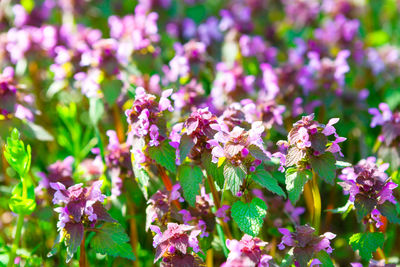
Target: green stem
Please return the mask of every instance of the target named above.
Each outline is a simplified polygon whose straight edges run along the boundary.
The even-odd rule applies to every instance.
[[[223,252],[226,258],[227,257],[228,257],[229,252],[226,246],[226,241],[221,225],[217,223],[216,226],[216,227],[218,234],[220,240],[222,244],[221,244]]]
[[[24,221],[24,215],[20,214],[18,216],[17,222],[17,226],[15,234],[14,239],[11,250],[9,258],[8,267],[14,266],[14,262],[16,255],[16,254],[20,240],[23,225]]]
[[[314,210],[313,215],[313,225],[318,235],[320,227],[321,209],[321,199],[319,190],[318,186],[317,175],[313,170],[313,177],[311,183],[311,187],[313,199],[313,206]]]

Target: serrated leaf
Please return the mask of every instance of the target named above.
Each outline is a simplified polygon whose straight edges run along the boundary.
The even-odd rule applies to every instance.
[[[253,144],[249,146],[248,149],[250,153],[254,158],[259,159],[263,161],[267,160],[268,158],[266,154],[257,146]]]
[[[125,233],[124,229],[120,224],[116,223],[105,223],[101,228],[97,228],[95,236],[92,239],[90,243],[92,248],[98,253],[105,254],[116,257],[117,256],[127,258],[131,260],[135,260],[135,256],[132,251],[130,244],[128,243],[129,239],[128,235]]]
[[[17,214],[29,215],[30,214],[35,210],[36,206],[34,187],[31,182],[30,179],[24,179],[24,181],[23,182],[19,182],[15,187],[12,192],[12,195],[9,201],[9,206],[11,210],[12,211]],[[23,183],[25,183],[26,188],[26,192],[24,192]]]
[[[394,223],[400,224],[400,218],[398,217],[398,213],[395,205],[392,203],[388,201],[387,201],[382,204],[377,206],[377,208],[382,215],[386,217],[389,221],[389,222]]]
[[[233,204],[231,210],[231,215],[233,219],[238,225],[241,230],[247,234],[253,236],[257,236],[263,224],[263,221],[266,214],[267,206],[264,201],[258,198],[254,198],[251,203],[243,203],[242,201],[238,201]]]
[[[195,144],[194,143],[191,137],[185,134],[184,134],[181,139],[180,141],[179,148],[180,161],[183,162],[190,153],[191,150]]]
[[[14,128],[11,133],[10,137],[7,137],[7,141],[4,152],[4,156],[9,164],[19,175],[22,180],[25,175],[29,170],[31,162],[31,149],[29,145],[25,146],[23,142],[20,138],[19,131]]]
[[[83,224],[79,223],[73,223],[67,222],[64,228],[65,232],[66,230],[65,240],[65,244],[67,248],[67,257],[66,261],[67,263],[72,259],[74,254],[77,250],[81,243],[84,235],[84,229]]]
[[[186,199],[191,206],[195,206],[196,201],[196,197],[199,193],[200,189],[200,185],[202,181],[203,177],[203,174],[201,169],[197,166],[196,165],[184,164],[179,167],[178,172],[178,178],[183,191],[184,198]]]
[[[164,167],[169,171],[173,173],[177,172],[176,171],[176,166],[175,157],[176,159],[175,153],[175,149],[166,141],[162,141],[159,146],[153,146],[148,148],[148,151],[150,158],[160,165]]]
[[[148,192],[147,190],[149,185],[150,177],[147,171],[143,168],[138,168],[134,159],[133,153],[130,155],[132,155],[131,160],[132,158],[132,167],[136,180],[138,183],[139,187],[143,194],[146,200],[148,197]]]
[[[244,166],[235,166],[229,163],[227,163],[224,167],[224,179],[225,177],[227,187],[231,190],[232,194],[236,196],[240,189],[240,187],[244,178],[246,177],[246,173],[243,167]]]
[[[359,222],[367,215],[372,212],[372,211],[377,203],[377,201],[376,200],[365,196],[360,194],[357,194],[355,198],[354,204],[356,211],[357,219]]]
[[[372,253],[376,251],[379,247],[383,248],[384,238],[384,234],[380,232],[374,232],[372,233],[360,233],[354,234],[350,237],[349,242],[349,243],[354,251],[358,250],[360,255],[363,260],[369,261],[372,257]]]
[[[336,160],[333,154],[329,152],[325,152],[325,153],[319,156],[312,156],[310,159],[310,163],[312,168],[318,175],[321,178],[327,182],[331,184],[333,184],[336,176],[336,165],[335,167]]]
[[[321,133],[317,133],[313,135],[311,135],[311,146],[314,150],[319,152],[320,154],[324,153],[326,149],[326,145],[328,141],[327,137],[323,134]]]
[[[214,163],[213,164],[211,155],[208,153],[204,153],[201,158],[203,167],[205,168],[207,175],[210,175],[220,188],[224,188],[224,165],[220,167],[216,166],[218,165]]]
[[[330,256],[325,250],[322,250],[317,253],[316,258],[319,259],[322,264],[322,266],[327,267],[335,267]]]
[[[251,176],[253,180],[273,193],[274,193],[281,196],[286,197],[285,193],[279,185],[276,179],[260,165],[260,166],[257,167],[255,171]]]
[[[294,204],[297,202],[300,197],[301,193],[303,192],[304,186],[309,179],[311,179],[311,172],[307,170],[303,170],[299,171],[298,172],[296,168],[288,168],[286,171],[285,175],[285,179],[286,187],[290,201]]]
[[[286,161],[285,166],[288,167],[293,166],[291,165],[296,165],[299,161],[305,157],[305,152],[297,147],[298,146],[293,146],[289,148],[286,158]]]

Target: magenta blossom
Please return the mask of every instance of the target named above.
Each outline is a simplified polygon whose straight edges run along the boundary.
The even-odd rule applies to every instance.
[[[246,234],[245,234],[240,241],[236,240],[226,240],[226,245],[230,252],[228,256],[227,260],[224,264],[220,265],[226,267],[231,266],[247,266],[268,267],[269,263],[272,259],[271,255],[267,255],[264,249],[267,243],[256,237],[254,238]]]
[[[199,245],[197,237],[200,233],[200,230],[194,230],[194,226],[185,225],[181,225],[174,223],[168,223],[167,228],[163,233],[160,228],[153,225],[149,228],[156,234],[153,238],[153,245],[156,250],[155,258],[154,262],[158,261],[162,256],[164,262],[168,262],[177,257],[183,257],[187,255],[191,255],[191,258],[186,260],[196,261],[193,256],[187,248],[191,248],[194,253],[197,253],[201,251]]]
[[[334,233],[327,232],[322,235],[318,236],[315,235],[315,229],[307,225],[302,226],[296,226],[296,232],[291,232],[285,228],[279,228],[279,232],[283,234],[282,241],[278,246],[280,250],[283,250],[286,246],[294,248],[294,255],[295,259],[300,266],[307,266],[307,264],[319,251],[324,250],[330,254],[333,250],[330,245],[330,240],[336,237]]]

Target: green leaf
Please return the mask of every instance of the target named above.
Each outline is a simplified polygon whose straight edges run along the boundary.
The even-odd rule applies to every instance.
[[[330,256],[325,250],[322,250],[317,253],[316,258],[319,259],[322,264],[322,266],[327,267],[335,267]]]
[[[336,160],[333,154],[329,152],[325,152],[325,153],[319,156],[314,156],[310,158],[310,161],[312,169],[317,173],[319,177],[323,179],[327,182],[331,184],[333,184],[336,176],[336,165],[335,167]]]
[[[175,160],[176,156],[175,153],[175,149],[170,145],[169,144],[167,140],[161,142],[159,146],[153,146],[148,148],[148,151],[150,158],[154,160],[155,162],[164,167],[169,171],[173,173],[177,172],[176,171],[176,165]]]
[[[131,155],[132,162],[132,167],[135,177],[135,178],[138,183],[140,189],[144,195],[145,199],[149,198],[148,197],[148,192],[147,190],[149,185],[150,177],[147,171],[143,168],[138,168],[136,163],[134,159],[133,152]]]
[[[98,122],[102,116],[104,112],[104,105],[101,99],[97,98],[90,98],[89,107],[89,116],[91,121],[93,125],[97,125]]]
[[[227,187],[231,190],[232,193],[236,196],[240,189],[240,187],[244,178],[246,177],[246,173],[243,167],[244,166],[235,166],[230,163],[227,163],[224,167],[224,179],[225,177]]]
[[[347,201],[347,202],[344,206],[334,209],[329,209],[325,210],[334,213],[338,213],[342,214],[342,219],[345,219],[349,213],[353,208],[354,206],[353,202],[349,201]]]
[[[21,179],[23,179],[25,175],[29,170],[31,162],[31,149],[29,145],[25,148],[23,141],[20,138],[18,130],[14,128],[12,132],[10,137],[7,138],[7,142],[5,147],[4,154],[5,157],[10,166],[18,173]]]
[[[282,267],[288,267],[292,266],[294,259],[293,250],[295,249],[291,248],[284,258],[279,266]]]
[[[220,188],[223,188],[225,179],[224,176],[224,167],[226,163],[225,162],[222,166],[218,167],[218,165],[212,162],[212,158],[210,154],[208,153],[204,153],[201,158],[203,167],[205,168],[207,175],[210,175]]]
[[[281,196],[286,197],[285,193],[279,185],[277,181],[270,173],[265,170],[263,166],[259,165],[256,169],[256,170],[251,176],[253,180],[270,191],[276,194]]]
[[[357,219],[359,222],[367,215],[372,212],[372,211],[377,203],[377,201],[373,199],[360,194],[357,194],[355,198],[354,204],[356,211]]]
[[[29,215],[30,214],[34,211],[36,207],[35,194],[34,190],[35,188],[31,182],[30,179],[24,179],[24,181],[23,182],[19,182],[15,187],[12,192],[12,195],[9,201],[9,206],[11,210],[12,211],[17,214]],[[25,187],[26,192],[24,192],[24,184],[22,183],[25,183],[26,189]]]
[[[371,233],[360,233],[354,234],[350,237],[349,242],[349,243],[354,251],[358,250],[360,255],[363,260],[369,261],[372,257],[372,253],[376,251],[379,247],[383,248],[384,238],[384,234],[380,232],[373,232]]]
[[[389,222],[394,223],[400,224],[400,218],[398,217],[398,213],[395,205],[392,203],[388,201],[387,201],[382,204],[383,205],[378,205],[377,208],[381,214],[387,218]]]
[[[351,167],[352,165],[351,163],[342,161],[336,161],[335,166],[336,164],[336,167],[340,168]]]
[[[203,175],[202,171],[198,166],[189,164],[184,164],[179,167],[178,172],[178,178],[183,191],[184,198],[186,199],[191,206],[195,206],[196,201],[196,197],[199,193],[200,189],[200,185],[202,181],[203,177]]]
[[[189,154],[194,145],[195,145],[191,137],[186,134],[184,134],[181,139],[180,142],[179,147],[180,159],[181,163],[184,161]]]
[[[46,130],[41,126],[29,121],[25,122],[26,127],[24,127],[24,134],[31,136],[36,139],[42,141],[53,141],[54,139],[54,137]]]
[[[101,86],[104,93],[104,97],[106,101],[110,106],[114,105],[119,96],[121,92],[121,87],[122,89],[123,85],[121,81],[117,79],[114,79],[112,80],[107,79],[102,82]]]
[[[72,259],[74,254],[77,250],[81,243],[84,235],[84,228],[83,224],[79,223],[70,223],[70,222],[65,225],[64,229],[65,229],[67,233],[64,240],[65,240],[65,244],[67,248],[67,257],[66,261],[67,263]]]
[[[125,242],[129,242],[129,238],[125,232],[123,227],[117,223],[106,223],[101,227],[96,229],[96,235],[92,239],[90,243],[95,252],[109,255],[114,257],[118,256],[130,259],[131,260],[135,260],[135,256],[132,251],[130,244]]]
[[[233,219],[238,225],[241,230],[247,234],[253,236],[257,236],[263,224],[263,221],[266,214],[267,206],[264,201],[258,198],[254,198],[251,203],[243,203],[242,201],[238,201],[233,204],[231,210],[231,214]]]
[[[299,171],[295,168],[294,167],[286,169],[285,178],[286,187],[290,201],[294,204],[298,201],[306,183],[312,176],[311,172],[307,170],[303,170]]]
[[[259,159],[263,161],[267,160],[268,158],[266,154],[257,146],[253,144],[249,146],[248,149],[250,153],[254,158]]]

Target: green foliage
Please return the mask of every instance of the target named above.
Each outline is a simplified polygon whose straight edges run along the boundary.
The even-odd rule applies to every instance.
[[[281,196],[286,197],[285,193],[279,185],[277,180],[268,172],[261,165],[257,167],[255,172],[251,174],[252,179],[259,184],[267,189],[273,193],[274,193]]]
[[[183,162],[189,154],[194,145],[194,143],[191,137],[186,134],[184,134],[181,139],[180,142],[179,147],[179,151],[180,161]]]
[[[128,243],[129,239],[128,235],[125,233],[124,229],[120,224],[116,223],[106,223],[95,230],[96,234],[95,235],[90,242],[91,248],[98,253],[110,255],[116,257],[116,256],[127,258],[131,260],[135,260],[135,256],[132,251],[130,244]]]
[[[210,175],[220,188],[223,188],[225,179],[224,176],[224,167],[226,163],[225,163],[221,166],[218,167],[218,165],[212,162],[212,159],[210,154],[208,153],[204,153],[201,158],[203,167],[206,171],[207,175]]]
[[[132,162],[132,166],[135,176],[135,178],[138,183],[139,187],[143,194],[146,199],[148,198],[148,189],[150,178],[149,174],[148,173],[144,168],[140,168],[140,170],[136,165],[136,163],[133,159]]]
[[[383,247],[384,239],[384,234],[379,232],[373,232],[371,233],[360,233],[354,234],[350,237],[349,242],[354,251],[358,250],[360,255],[363,260],[369,261],[372,257],[372,253],[376,251],[379,247],[381,248]]]
[[[30,167],[31,161],[31,149],[28,144],[26,148],[22,140],[20,140],[20,136],[17,129],[13,129],[10,137],[7,138],[7,143],[5,147],[4,155],[7,161],[10,165],[19,175],[22,180],[28,172]]]
[[[327,182],[331,184],[333,184],[336,176],[336,168],[335,164],[336,162],[335,158],[333,154],[329,152],[325,152],[325,153],[319,156],[314,156],[310,158],[310,161],[312,169],[318,174],[318,176]]]
[[[294,204],[298,201],[306,183],[306,182],[312,178],[312,173],[308,170],[297,170],[297,169],[293,167],[286,169],[285,178],[286,188],[288,192],[288,194],[290,201]]]
[[[115,104],[116,100],[117,100],[121,93],[121,89],[123,86],[122,82],[121,81],[116,79],[110,80],[106,79],[106,80],[102,82],[102,89],[104,93],[104,98],[108,105],[109,104],[111,106]]]
[[[355,198],[354,205],[356,210],[357,220],[360,221],[367,215],[371,213],[377,203],[377,201],[375,200],[360,194],[357,194]]]
[[[336,266],[334,265],[330,256],[325,250],[322,250],[317,253],[316,258],[319,259],[322,264],[322,266],[327,267],[332,267]]]
[[[243,167],[244,166],[235,166],[228,162],[224,167],[224,176],[226,183],[227,187],[231,190],[232,194],[237,195],[240,189],[242,182],[246,176],[246,172]]]
[[[381,214],[387,218],[389,222],[394,223],[400,224],[400,219],[398,215],[398,212],[395,205],[392,203],[388,201],[385,201],[384,203],[378,206],[377,207]]]
[[[184,198],[186,199],[191,206],[195,206],[196,201],[196,197],[199,193],[200,187],[201,181],[202,183],[203,175],[202,170],[198,166],[191,164],[184,164],[179,167],[178,172],[178,178],[183,191]]]
[[[25,179],[24,182],[19,182],[14,188],[12,192],[12,195],[9,201],[9,206],[12,211],[17,214],[29,215],[30,214],[35,210],[36,206],[34,187],[30,180],[31,179]]]
[[[12,195],[9,201],[9,206],[11,210],[15,213],[24,215],[32,213],[36,207],[35,194],[34,190],[34,186],[28,173],[30,168],[31,162],[31,149],[28,144],[26,148],[23,142],[20,138],[19,133],[17,129],[13,129],[11,136],[7,138],[7,143],[5,147],[4,155],[7,161],[14,170],[19,174],[21,181],[13,188]]]
[[[161,142],[159,146],[153,146],[148,148],[148,153],[151,159],[152,159],[158,164],[164,167],[169,171],[173,173],[177,172],[176,171],[175,157],[175,150],[170,144],[169,146],[168,140],[164,140],[166,141]]]
[[[233,220],[237,223],[239,227],[243,232],[252,236],[257,236],[263,224],[264,218],[267,212],[267,206],[264,201],[258,198],[254,198],[250,203],[245,203],[241,201],[238,201],[233,204],[231,209],[232,215]]]

